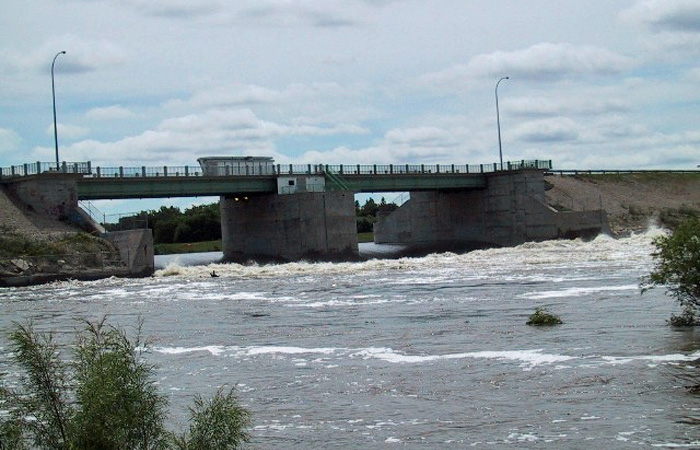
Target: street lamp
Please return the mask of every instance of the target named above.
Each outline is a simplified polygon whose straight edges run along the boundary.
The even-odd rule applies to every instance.
[[[507,76],[499,79],[497,83],[496,82],[495,93],[496,107],[497,117],[498,139],[499,147],[500,167],[503,171],[503,162],[502,149],[501,138],[500,121],[500,117],[498,99],[498,88],[500,83],[504,80],[508,80],[510,78]]]
[[[56,168],[57,172],[60,166],[59,159],[58,146],[57,133],[56,110],[55,88],[54,75],[54,68],[57,57],[62,54],[66,54],[66,51],[60,51],[54,56],[51,67],[52,94],[53,104],[53,116],[54,130],[55,146]]]

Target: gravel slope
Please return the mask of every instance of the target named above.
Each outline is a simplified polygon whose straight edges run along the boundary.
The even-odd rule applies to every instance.
[[[686,217],[694,215],[700,216],[700,172],[695,173],[659,173],[587,175],[552,175],[544,177],[547,184],[546,199],[547,203],[559,210],[578,210],[603,209],[607,212],[612,231],[617,235],[646,229],[650,224],[671,226]]]

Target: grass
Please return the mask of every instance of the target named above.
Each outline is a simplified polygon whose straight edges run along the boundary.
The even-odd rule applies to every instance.
[[[358,241],[358,243],[361,243],[374,242],[374,239],[373,232],[365,232],[363,233],[358,233],[357,237]]]
[[[32,238],[21,234],[9,227],[0,227],[0,254],[4,257],[16,257],[49,256],[106,253],[116,253],[114,246],[106,241],[86,233],[79,232],[73,233],[65,233],[45,239]]]

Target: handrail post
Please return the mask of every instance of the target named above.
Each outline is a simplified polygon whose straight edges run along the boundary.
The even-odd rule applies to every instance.
[[[124,176],[124,171],[122,166],[119,166],[119,176],[120,178]]]
[[[169,176],[168,175],[167,166],[163,166],[164,171],[163,172],[165,177]]]
[[[373,174],[376,175],[377,173],[377,166],[375,163],[373,166]]]

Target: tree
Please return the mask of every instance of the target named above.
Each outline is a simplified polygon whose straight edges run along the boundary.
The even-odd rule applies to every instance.
[[[657,286],[665,286],[667,292],[678,301],[683,311],[683,317],[672,316],[670,323],[680,325],[693,325],[697,323],[696,318],[697,311],[700,306],[700,219],[695,218],[687,220],[680,224],[671,234],[655,238],[653,243],[656,248],[652,255],[656,264],[651,273],[642,279],[642,293]]]
[[[31,323],[25,326],[16,323],[9,336],[11,357],[23,374],[17,389],[0,388],[0,449],[24,450],[30,448],[53,450],[154,450],[181,449],[185,450],[236,449],[249,439],[246,429],[250,424],[248,412],[239,406],[232,389],[225,395],[220,389],[211,401],[197,397],[191,415],[189,433],[178,435],[164,429],[168,399],[159,392],[154,381],[155,367],[145,362],[142,353],[147,347],[142,340],[139,323],[136,339],[131,339],[123,330],[107,325],[104,319],[96,323],[85,321],[85,328],[78,333],[70,363],[60,359],[69,352],[61,349],[54,341],[52,334],[36,332]]]

